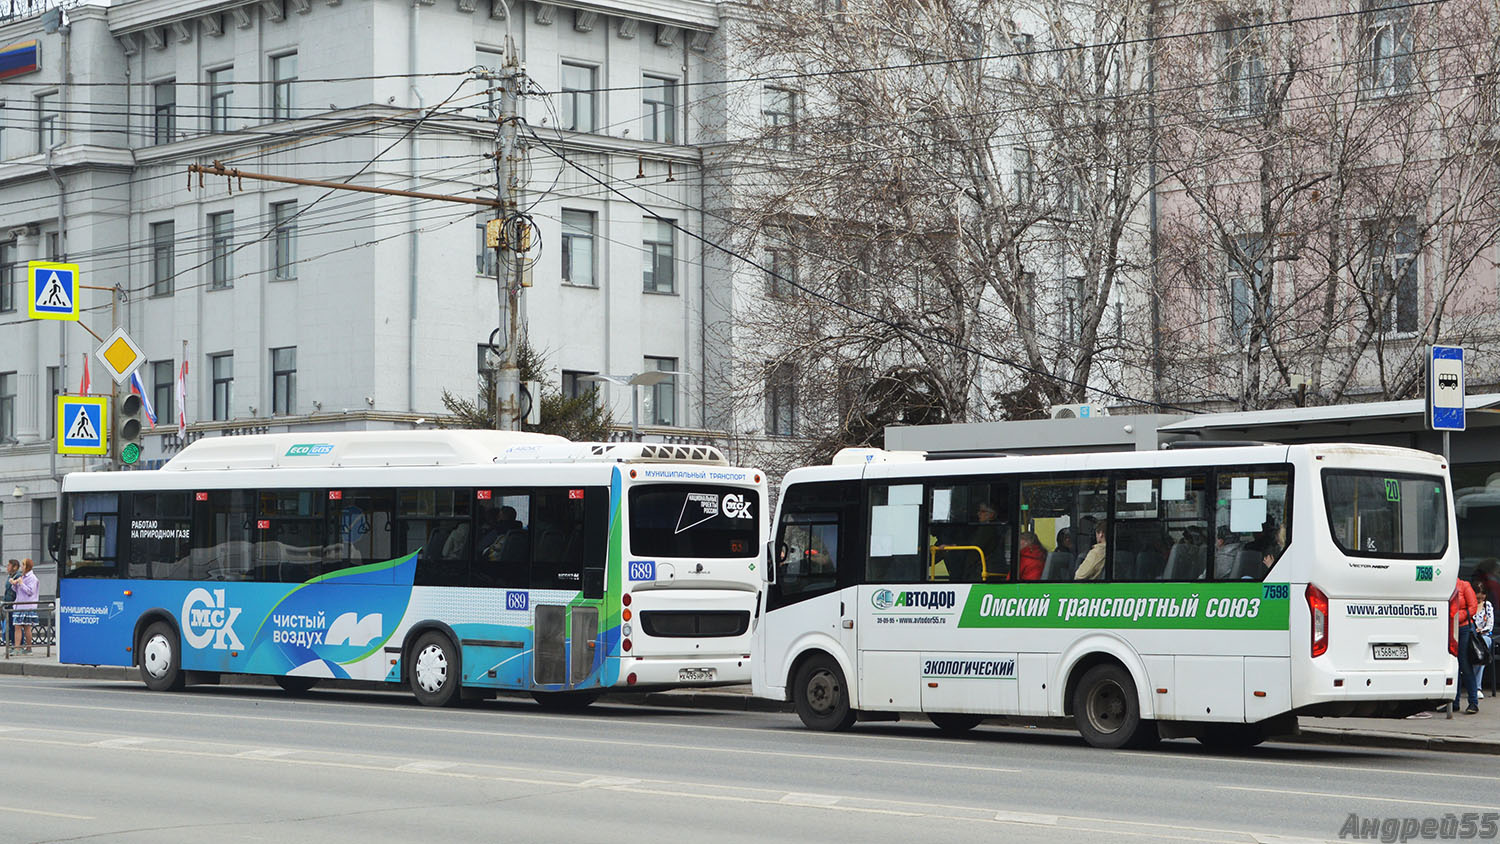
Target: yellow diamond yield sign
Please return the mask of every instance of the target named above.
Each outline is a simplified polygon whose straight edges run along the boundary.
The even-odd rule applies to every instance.
[[[104,365],[116,383],[123,383],[139,365],[145,361],[145,356],[141,349],[130,339],[123,328],[117,328],[95,351],[95,355]]]

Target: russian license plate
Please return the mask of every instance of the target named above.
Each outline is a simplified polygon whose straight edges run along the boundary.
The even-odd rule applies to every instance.
[[[1373,646],[1373,658],[1377,660],[1404,660],[1408,659],[1408,646],[1403,644],[1378,644]]]
[[[712,668],[681,668],[679,671],[679,681],[713,681],[716,676],[716,669]]]

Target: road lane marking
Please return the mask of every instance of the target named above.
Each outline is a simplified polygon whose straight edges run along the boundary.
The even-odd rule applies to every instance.
[[[1477,809],[1483,811],[1495,811],[1497,805],[1487,805],[1420,800],[1378,796],[1330,793],[1283,789],[1221,785],[1214,788],[1226,790],[1292,795],[1321,798],[1330,798],[1406,804],[1455,808]]]
[[[1018,812],[1003,811],[995,813],[994,820],[1022,824],[1057,826],[1059,820],[1058,816]]]
[[[93,820],[97,818],[90,816],[22,808],[0,806],[0,812],[4,812],[34,815],[75,820]]]

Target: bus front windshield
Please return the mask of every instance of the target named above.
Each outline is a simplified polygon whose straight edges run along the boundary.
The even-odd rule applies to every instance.
[[[1436,476],[1360,471],[1327,470],[1323,474],[1324,496],[1331,530],[1335,541],[1345,553],[1354,556],[1430,559],[1441,557],[1447,548],[1448,538],[1447,500],[1444,479]]]
[[[638,485],[630,490],[629,505],[630,553],[637,556],[725,558],[747,557],[758,554],[760,503],[759,494],[755,489],[682,484]]]

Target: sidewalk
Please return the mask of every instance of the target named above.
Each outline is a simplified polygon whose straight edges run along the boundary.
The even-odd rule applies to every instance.
[[[1456,712],[1450,720],[1441,711],[1428,718],[1404,719],[1300,717],[1301,734],[1288,740],[1301,743],[1383,748],[1414,749],[1500,755],[1500,696],[1491,696],[1480,702],[1480,713],[1471,716]],[[762,712],[792,712],[790,704],[752,697],[748,685],[701,689],[686,689],[649,693],[624,693],[613,696],[616,701],[643,705]],[[14,675],[139,682],[139,672],[133,668],[60,665],[55,647],[49,657],[40,647],[31,655],[15,654],[6,660],[0,648],[0,675]],[[360,681],[328,681],[327,687],[366,690],[396,690],[392,685]],[[225,685],[271,685],[270,678],[225,675]],[[1070,723],[1048,718],[1039,728],[1073,732]]]

